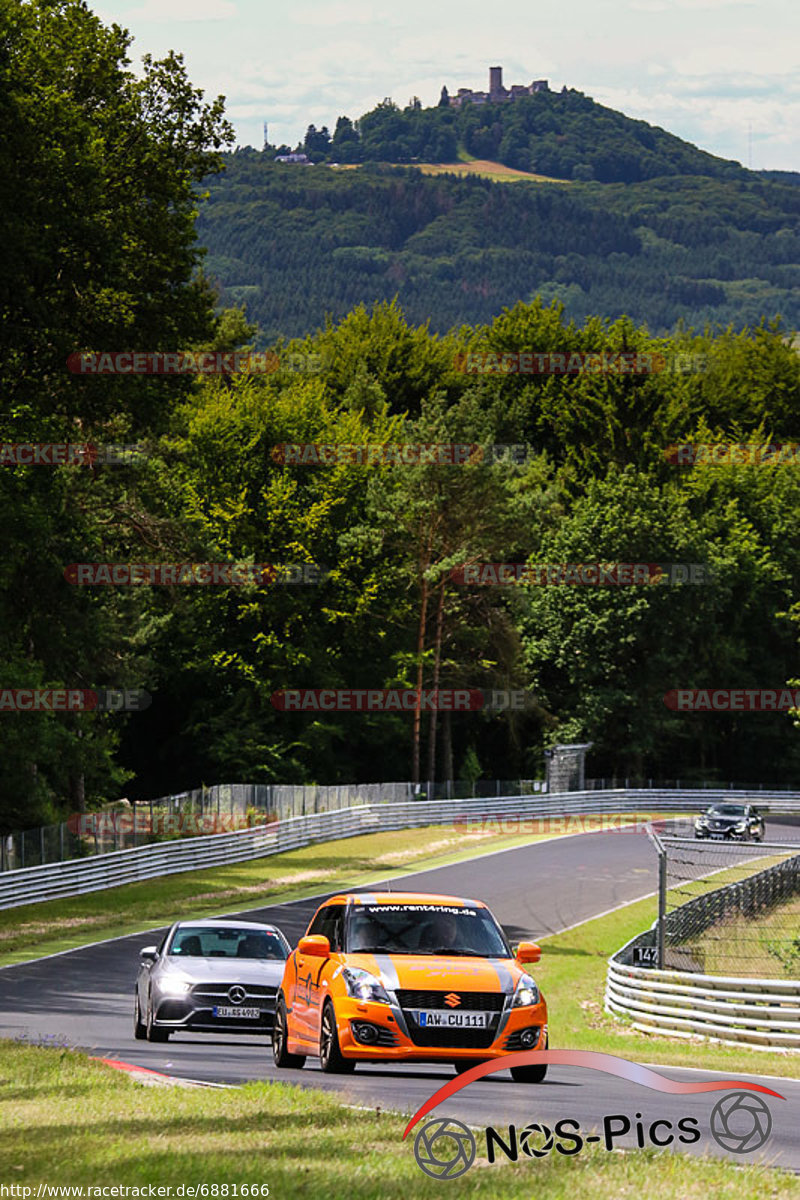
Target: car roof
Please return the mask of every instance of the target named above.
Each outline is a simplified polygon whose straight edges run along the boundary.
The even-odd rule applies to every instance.
[[[322,907],[329,904],[352,904],[356,905],[365,904],[422,904],[429,905],[487,907],[482,901],[448,895],[411,892],[361,892],[357,893],[342,893],[330,898]]]
[[[276,926],[265,923],[260,923],[244,920],[237,921],[233,920],[199,918],[195,920],[178,921],[175,925],[175,929],[190,927],[234,928],[239,929],[246,927],[249,929],[274,932],[281,932]]]

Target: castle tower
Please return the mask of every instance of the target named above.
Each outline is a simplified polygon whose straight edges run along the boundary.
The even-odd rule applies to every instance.
[[[503,94],[502,70],[502,66],[494,66],[489,69],[490,78],[489,83],[489,89],[490,97],[498,96]]]

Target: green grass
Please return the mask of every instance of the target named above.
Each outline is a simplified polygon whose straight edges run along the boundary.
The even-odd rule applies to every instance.
[[[741,1074],[771,1074],[793,1078],[800,1078],[800,1055],[719,1045],[700,1038],[672,1039],[633,1030],[628,1022],[604,1012],[604,992],[608,957],[638,933],[650,927],[657,914],[657,900],[652,897],[627,906],[614,913],[587,922],[570,931],[541,939],[542,959],[534,971],[547,1000],[551,1047],[600,1051],[655,1064],[694,1067],[729,1072],[734,1078]]]
[[[251,1084],[236,1090],[145,1087],[114,1070],[74,1052],[22,1046],[0,1042],[0,1182],[35,1189],[39,1183],[67,1186],[172,1186],[206,1184],[222,1193],[222,1186],[267,1185],[271,1199],[402,1200],[465,1196],[498,1200],[638,1200],[644,1192],[650,1200],[785,1200],[800,1196],[800,1181],[787,1173],[667,1152],[585,1150],[572,1159],[556,1155],[515,1164],[503,1161],[491,1166],[480,1155],[467,1175],[449,1184],[429,1178],[416,1166],[411,1139],[401,1141],[406,1119],[396,1114],[345,1107],[330,1094],[282,1084]]]
[[[733,915],[716,923],[703,932],[688,948],[694,958],[701,962],[705,973],[721,975],[748,976],[759,979],[797,979],[800,975],[800,896],[759,914],[755,920],[741,915]]]
[[[516,847],[557,836],[559,827],[542,834],[503,835],[502,831],[464,832],[450,824],[340,839],[239,864],[177,874],[64,899],[0,910],[0,967],[78,947],[89,942],[149,930],[176,920],[239,911],[333,891],[338,887],[360,887],[413,870],[433,868],[464,860],[478,854]],[[602,816],[604,822],[637,820],[635,813],[617,816]],[[568,817],[562,833],[576,832]]]

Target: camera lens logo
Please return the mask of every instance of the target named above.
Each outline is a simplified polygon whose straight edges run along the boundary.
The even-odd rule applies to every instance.
[[[519,1136],[520,1147],[527,1156],[536,1158],[545,1157],[553,1147],[553,1133],[547,1125],[535,1123],[531,1123],[523,1128]],[[537,1137],[542,1139],[542,1145],[536,1145]]]
[[[414,1153],[418,1164],[425,1173],[436,1179],[448,1180],[457,1178],[469,1170],[475,1160],[476,1152],[475,1138],[467,1126],[456,1120],[444,1118],[429,1121],[419,1130],[414,1143]]]
[[[721,1147],[735,1154],[750,1153],[762,1147],[770,1136],[772,1125],[771,1112],[762,1098],[750,1092],[731,1092],[717,1103],[711,1113],[710,1127],[712,1136]]]

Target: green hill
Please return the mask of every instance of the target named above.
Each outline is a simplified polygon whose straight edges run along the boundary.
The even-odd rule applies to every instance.
[[[698,150],[692,165],[709,162],[711,174],[671,174],[633,183],[572,182],[569,187],[516,180],[513,186],[475,176],[425,175],[418,169],[366,163],[359,171],[274,164],[272,154],[247,148],[227,156],[225,173],[206,182],[209,199],[201,208],[197,232],[208,250],[207,269],[220,285],[222,304],[246,303],[249,317],[259,323],[262,341],[303,334],[324,323],[327,313],[340,320],[354,305],[398,297],[408,317],[441,332],[464,323],[486,323],[505,306],[537,296],[563,301],[568,316],[578,321],[597,313],[613,319],[625,312],[659,333],[678,323],[744,326],[779,313],[791,328],[800,327],[800,235],[800,189],[791,181],[779,181],[727,164]],[[604,144],[599,126],[597,155]]]
[[[515,169],[562,179],[608,182],[636,182],[663,176],[700,175],[721,178],[740,178],[748,174],[739,163],[721,159],[664,130],[604,106],[579,91],[572,89],[559,92],[544,91],[507,102],[424,108],[413,103],[402,110],[388,98],[354,123],[340,115],[332,136],[310,125],[302,147],[315,162],[456,162],[460,152],[501,163]]]

